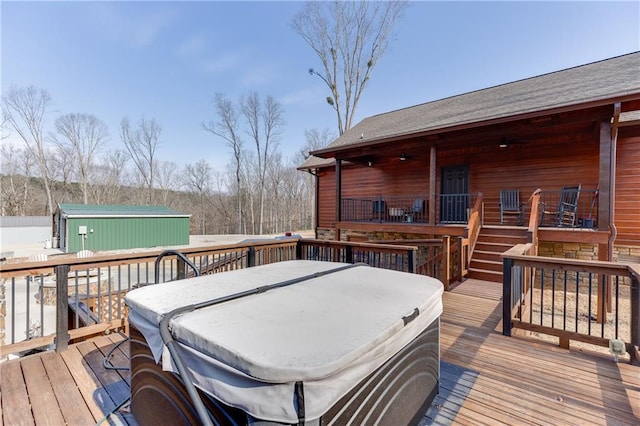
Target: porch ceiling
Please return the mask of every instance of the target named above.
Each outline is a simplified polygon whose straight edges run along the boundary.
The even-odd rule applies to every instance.
[[[506,141],[511,145],[518,144],[534,143],[556,135],[590,132],[596,129],[595,124],[610,119],[612,112],[612,105],[606,105],[584,111],[565,113],[558,113],[532,118],[522,119],[515,121],[493,124],[480,124],[460,129],[446,129],[426,134],[415,134],[389,139],[384,139],[337,147],[333,151],[323,150],[328,158],[333,157],[355,163],[365,164],[369,161],[376,162],[380,159],[398,157],[403,153],[411,158],[429,158],[428,148],[434,145],[440,150],[444,149],[451,150],[471,147],[496,146]]]

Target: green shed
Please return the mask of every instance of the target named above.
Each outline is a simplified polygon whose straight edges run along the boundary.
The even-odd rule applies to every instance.
[[[77,252],[83,250],[92,250],[92,251],[155,247],[160,246],[189,245],[190,215],[180,213],[163,206],[94,205],[78,204],[59,204],[53,216],[54,233],[53,240],[54,247],[60,247],[66,252]]]

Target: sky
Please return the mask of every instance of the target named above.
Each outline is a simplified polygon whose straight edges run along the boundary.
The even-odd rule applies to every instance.
[[[118,134],[121,119],[127,115],[134,123],[143,117],[156,120],[162,127],[158,157],[161,161],[173,161],[181,167],[205,159],[217,171],[223,171],[232,156],[229,148],[218,138],[202,129],[202,123],[216,119],[212,99],[219,92],[234,100],[255,90],[261,97],[272,96],[283,105],[286,128],[278,143],[284,156],[291,157],[305,144],[305,129],[328,129],[337,134],[336,115],[325,100],[328,92],[320,79],[309,74],[307,69],[321,67],[318,58],[290,26],[294,15],[303,8],[301,2],[242,1],[156,2],[32,2],[0,1],[1,45],[0,83],[3,95],[10,86],[25,87],[32,85],[49,91],[54,104],[46,118],[45,129],[52,132],[56,117],[68,113],[89,113],[105,121],[110,131],[109,148],[124,149]],[[388,50],[375,70],[356,110],[354,124],[369,116],[564,69],[640,50],[640,2],[585,2],[455,1],[451,2],[412,2],[398,25]],[[18,143],[14,135],[1,143]]]

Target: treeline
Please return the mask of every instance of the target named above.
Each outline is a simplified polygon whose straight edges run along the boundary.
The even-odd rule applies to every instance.
[[[191,214],[190,234],[225,234],[238,233],[241,228],[243,233],[256,233],[260,225],[248,215],[238,227],[235,214],[236,196],[215,191],[200,196],[186,190],[163,188],[154,190],[152,195],[153,205],[165,205],[181,213]],[[266,206],[267,215],[263,224],[263,234],[271,234],[312,228],[312,207],[309,194],[312,189],[309,175],[289,168],[289,178],[282,181],[278,190],[278,197],[269,197]],[[39,177],[2,174],[0,178],[0,187],[2,199],[2,216],[48,216],[48,210],[43,182]],[[147,190],[125,185],[96,184],[91,186],[91,192],[96,198],[90,197],[90,204],[147,205],[148,195]],[[57,203],[83,203],[83,197],[79,182],[52,181],[52,194]]]
[[[2,215],[51,215],[58,203],[150,205],[165,205],[180,212],[192,215],[191,232],[195,234],[215,234],[238,233],[267,234],[312,228],[314,192],[314,180],[310,174],[296,170],[311,150],[325,146],[332,137],[328,130],[321,132],[314,129],[305,132],[307,144],[287,159],[280,153],[278,142],[284,127],[283,110],[279,103],[271,97],[262,98],[254,92],[233,102],[220,93],[215,96],[215,119],[202,124],[203,130],[212,133],[212,143],[226,144],[234,155],[224,171],[215,171],[205,159],[181,166],[173,162],[159,160],[156,155],[161,140],[162,126],[154,119],[131,120],[124,116],[118,130],[121,145],[105,144],[111,134],[105,123],[92,114],[80,113],[63,114],[56,119],[52,130],[46,132],[45,119],[53,101],[46,91],[32,86],[25,88],[13,87],[3,95],[2,145],[0,149],[0,190]],[[16,136],[22,145],[8,143],[9,135]]]

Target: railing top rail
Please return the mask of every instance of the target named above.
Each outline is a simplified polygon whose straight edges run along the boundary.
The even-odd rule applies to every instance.
[[[7,278],[28,275],[36,275],[53,273],[55,266],[62,264],[69,265],[71,271],[108,266],[124,265],[132,262],[152,262],[166,249],[159,249],[133,253],[124,253],[102,254],[86,258],[79,258],[68,255],[54,256],[45,261],[33,262],[9,263],[0,265],[0,277]],[[417,246],[409,245],[404,245],[352,242],[340,242],[309,239],[291,239],[289,240],[278,240],[252,241],[241,243],[214,246],[182,247],[178,249],[185,255],[208,255],[233,251],[247,251],[251,248],[258,249],[266,249],[296,246],[299,241],[304,244],[313,245],[350,246],[355,247],[394,251],[407,250],[417,250]]]
[[[380,244],[399,245],[415,245],[413,244],[422,245],[438,245],[442,244],[442,239],[435,238],[433,239],[414,239],[392,240],[382,240],[372,241],[372,243]]]
[[[514,246],[505,252],[501,255],[503,258],[508,257],[508,258],[512,258],[515,256],[526,255],[526,254],[530,248],[534,245],[531,243],[525,243],[523,244],[518,244]]]
[[[310,245],[327,246],[347,246],[365,248],[369,248],[378,250],[383,249],[395,251],[402,250],[417,250],[417,246],[409,245],[383,244],[371,242],[361,242],[339,241],[318,240],[314,239],[301,239],[300,242],[304,244]]]
[[[53,272],[53,268],[60,264],[71,265],[71,271],[75,270],[110,265],[126,264],[130,261],[146,261],[153,262],[166,248],[137,252],[100,254],[86,258],[78,258],[70,254],[54,256],[45,261],[12,263],[0,264],[0,275],[7,277],[22,275],[33,275]],[[202,254],[214,254],[222,252],[248,250],[252,247],[257,249],[266,248],[291,247],[297,244],[298,238],[289,240],[279,240],[251,241],[244,243],[239,243],[213,246],[181,247],[177,248],[185,255]]]
[[[500,255],[504,258],[508,258],[514,260],[514,264],[538,267],[542,267],[557,268],[575,271],[593,272],[619,275],[622,274],[635,274],[640,272],[640,264],[616,262],[573,259],[549,257],[510,254],[510,250]]]

